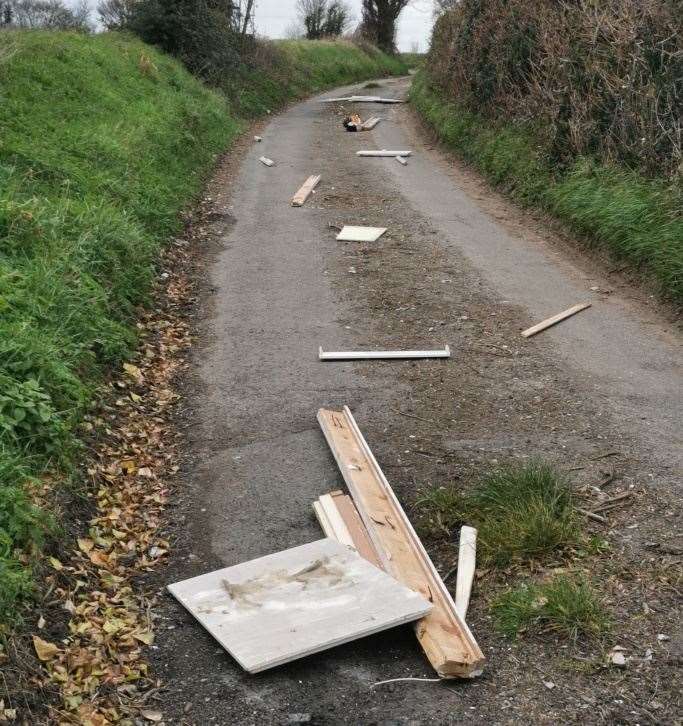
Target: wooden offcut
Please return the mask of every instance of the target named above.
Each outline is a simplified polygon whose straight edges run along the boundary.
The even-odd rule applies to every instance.
[[[365,559],[381,569],[384,569],[374,546],[370,540],[366,529],[351,498],[342,492],[337,490],[320,497],[313,505],[316,516],[326,536],[352,547]]]
[[[381,121],[380,117],[371,117],[364,122],[360,128],[364,131],[371,130]]]
[[[263,164],[269,167],[270,167],[274,166],[274,162],[270,159],[264,156],[260,156],[262,157],[259,157],[259,161]]]
[[[308,178],[294,196],[291,201],[291,205],[297,207],[302,207],[308,198],[320,181],[321,177],[320,175],[310,175]]]
[[[461,617],[465,620],[469,603],[476,564],[476,546],[477,530],[469,526],[463,526],[460,533],[459,552],[457,571],[455,599],[455,607]]]
[[[457,611],[453,601],[361,433],[347,406],[343,411],[319,410],[318,415],[319,422],[371,540],[386,571],[404,584],[422,594],[434,604],[434,609],[416,624],[417,637],[427,657],[439,676],[443,678],[474,677],[483,672],[484,656],[466,624]]]
[[[408,162],[403,156],[396,156],[396,161],[400,163],[401,165],[406,166],[407,166]]]
[[[553,316],[523,331],[521,335],[525,337],[530,337],[562,321],[591,306],[591,302],[585,302],[573,306],[564,311]]]

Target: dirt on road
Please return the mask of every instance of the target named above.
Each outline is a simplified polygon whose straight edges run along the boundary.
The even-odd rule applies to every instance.
[[[520,213],[434,147],[405,106],[381,107],[382,121],[372,133],[349,134],[341,126],[341,107],[314,99],[291,108],[264,127],[262,144],[245,144],[240,162],[225,163],[208,189],[204,218],[216,233],[214,243],[196,249],[199,298],[193,313],[196,333],[192,368],[183,383],[183,404],[177,420],[185,455],[167,520],[173,559],[145,585],[158,592],[153,670],[164,684],[159,700],[167,722],[182,724],[352,724],[677,723],[682,711],[676,682],[683,651],[680,623],[680,345],[670,321],[642,293],[622,286],[536,220]],[[488,660],[484,676],[470,682],[372,684],[397,677],[433,678],[409,627],[393,630],[254,676],[247,675],[162,589],[167,583],[321,538],[310,502],[342,482],[316,422],[317,408],[349,406],[406,510],[418,521],[420,495],[434,485],[458,483],[464,488],[499,463],[543,457],[570,473],[582,507],[591,509],[599,482],[607,493],[632,492],[623,506],[610,512],[608,524],[586,523],[586,529],[609,544],[597,555],[585,554],[585,569],[599,582],[614,624],[602,643],[563,642],[550,635],[508,641],[494,630],[489,606],[493,597],[522,576],[517,570],[479,573],[467,619]],[[430,348],[449,344],[453,353],[450,360],[320,363],[317,349]],[[523,340],[519,330],[584,299],[594,307],[536,338]],[[372,244],[336,242],[337,228],[345,224],[385,226],[388,233]],[[455,542],[424,538],[440,573],[450,571],[457,557]],[[406,146],[414,151],[407,168],[392,160],[357,158],[355,150]],[[295,190],[313,172],[323,176],[316,194],[299,210],[288,205]],[[606,667],[605,651],[621,645],[631,657],[626,668]],[[405,93],[406,81],[383,81],[378,93]],[[270,169],[257,162],[262,153],[277,163]],[[379,109],[360,105],[363,116]]]

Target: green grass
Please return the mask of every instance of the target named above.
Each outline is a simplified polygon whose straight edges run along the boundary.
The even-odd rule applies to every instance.
[[[272,42],[269,56],[265,51],[258,67],[251,69],[244,67],[234,77],[228,78],[220,85],[234,102],[237,111],[247,116],[254,116],[279,107],[291,100],[333,87],[385,76],[408,73],[408,67],[398,56],[390,56],[370,47],[362,48],[350,42],[341,40],[282,40]]]
[[[492,607],[494,618],[498,628],[506,637],[514,638],[522,633],[533,630],[553,633],[572,640],[579,637],[598,638],[609,630],[610,623],[609,618],[597,594],[585,579],[558,574],[546,582],[538,584],[525,584],[503,593],[494,603]]]
[[[421,511],[421,529],[429,534],[450,536],[460,524],[472,525],[478,528],[478,553],[482,561],[497,567],[504,567],[516,562],[547,559],[580,542],[581,536],[573,506],[570,483],[551,466],[540,462],[502,467],[483,477],[470,493],[463,494],[454,487],[442,487],[427,491],[417,503]]]
[[[558,170],[544,155],[538,141],[543,129],[517,125],[494,125],[459,105],[449,102],[429,87],[426,77],[422,72],[415,78],[410,95],[411,102],[444,143],[484,173],[492,183],[500,187],[524,205],[540,207],[554,215],[589,244],[609,250],[615,258],[622,259],[652,278],[665,296],[678,303],[683,302],[683,190],[678,179],[668,182],[647,179],[628,169],[602,164],[580,157],[568,169]]]
[[[180,213],[197,195],[216,158],[246,126],[243,116],[277,108],[288,100],[325,87],[403,71],[400,61],[341,42],[282,42],[277,81],[266,72],[240,76],[231,87],[231,98],[205,87],[173,59],[125,35],[1,31],[0,40],[16,47],[15,55],[0,64],[0,622],[16,615],[14,603],[31,589],[30,559],[51,527],[48,518],[31,504],[30,481],[49,470],[67,478],[79,456],[78,426],[105,374],[129,355],[136,343],[134,322],[140,306],[147,303],[158,251],[165,241],[182,227]]]

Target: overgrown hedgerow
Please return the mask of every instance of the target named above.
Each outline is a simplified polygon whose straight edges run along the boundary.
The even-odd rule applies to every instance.
[[[331,84],[355,81],[403,70],[401,62],[342,43],[283,43],[277,47],[279,81],[245,71],[223,85],[230,95],[208,89],[175,60],[122,33],[93,35],[44,31],[23,32],[0,30],[0,65],[0,623],[16,616],[15,602],[31,590],[30,558],[49,529],[48,519],[31,504],[29,481],[50,469],[67,478],[79,453],[78,427],[105,374],[120,364],[136,345],[135,321],[140,305],[147,304],[159,248],[182,224],[181,211],[197,194],[214,161],[245,126],[244,116],[276,108],[287,100]]]

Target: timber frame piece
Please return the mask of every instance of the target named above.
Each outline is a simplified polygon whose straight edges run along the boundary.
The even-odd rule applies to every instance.
[[[346,405],[342,411],[319,409],[318,420],[384,569],[402,583],[419,592],[434,604],[433,610],[415,624],[417,638],[434,669],[441,678],[471,678],[481,674],[485,658],[464,620],[458,613],[452,599],[360,431],[349,409]]]
[[[322,175],[310,175],[291,200],[291,206],[298,207],[303,206],[308,198],[313,192],[320,181]]]

